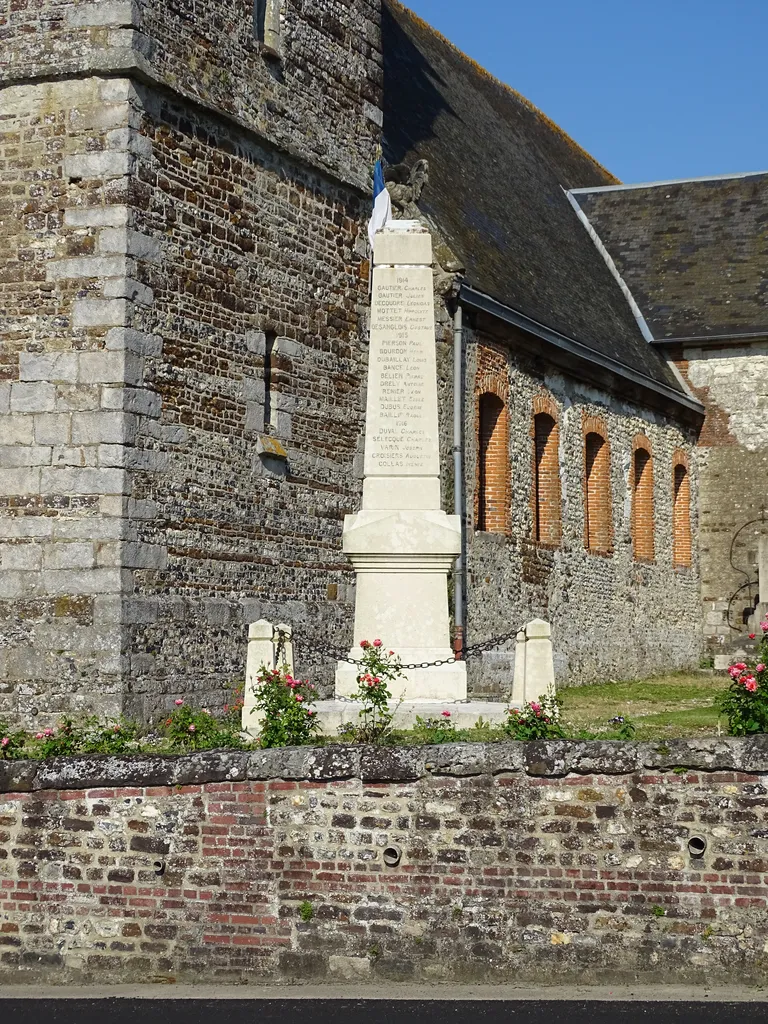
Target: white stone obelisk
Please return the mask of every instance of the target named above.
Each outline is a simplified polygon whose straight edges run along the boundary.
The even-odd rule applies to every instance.
[[[342,545],[356,572],[356,606],[352,657],[360,658],[360,641],[380,638],[386,647],[395,651],[404,664],[446,660],[452,657],[449,629],[447,577],[460,550],[460,520],[441,511],[435,334],[431,235],[418,221],[392,221],[375,236],[370,351],[366,419],[363,499],[361,512],[346,517]],[[466,664],[461,663],[409,670],[391,688],[394,697],[411,703],[467,700]],[[355,666],[341,662],[336,671],[336,697],[349,696],[356,688]]]

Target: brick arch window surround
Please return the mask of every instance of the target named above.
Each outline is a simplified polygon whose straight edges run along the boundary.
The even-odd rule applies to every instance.
[[[636,560],[650,562],[654,560],[655,554],[654,525],[654,487],[652,450],[650,442],[645,436],[639,435],[634,438],[631,477],[632,498],[631,515],[633,554]]]
[[[690,485],[688,459],[684,452],[676,451],[673,458],[673,566],[678,567],[690,567],[692,559],[691,519],[690,508]]]
[[[559,428],[557,408],[552,400],[544,396],[534,398],[532,431],[533,449],[532,499],[533,538],[540,543],[554,546],[559,544],[561,539],[561,495],[559,453]]]
[[[480,395],[478,403],[478,461],[479,465],[477,527],[481,531],[503,533],[507,530],[509,474],[508,441],[508,414],[505,401],[495,392],[487,391]]]
[[[584,542],[587,549],[593,553],[608,554],[612,551],[613,534],[612,527],[611,468],[610,446],[607,437],[607,427],[604,421],[597,417],[585,417],[583,424],[584,440]]]

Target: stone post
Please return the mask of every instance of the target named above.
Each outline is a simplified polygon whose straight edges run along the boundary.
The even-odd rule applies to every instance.
[[[452,659],[446,579],[460,550],[460,520],[441,510],[434,309],[431,235],[419,222],[393,221],[375,239],[369,369],[366,420],[363,500],[361,512],[346,517],[342,544],[356,572],[356,607],[352,658],[360,656],[359,640],[380,638],[408,664]],[[465,663],[410,670],[392,688],[394,697],[408,701],[465,700],[467,691]],[[354,666],[339,662],[336,675],[336,696],[347,696],[356,688]]]
[[[525,666],[525,701],[535,700],[555,688],[554,666],[550,624],[543,619],[534,619],[526,625]]]
[[[274,640],[277,631],[281,631],[291,638],[291,627],[283,623],[274,626],[271,622],[263,619],[249,624],[244,699],[242,714],[242,730],[257,734],[260,720],[258,712],[254,711],[258,675],[263,667],[270,669],[284,666],[292,675],[293,671],[293,653],[292,642],[288,638],[278,664],[278,645]]]

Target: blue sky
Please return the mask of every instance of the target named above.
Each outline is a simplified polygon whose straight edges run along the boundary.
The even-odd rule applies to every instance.
[[[569,0],[405,0],[408,6],[486,68],[532,101],[625,183],[768,169],[768,0]]]

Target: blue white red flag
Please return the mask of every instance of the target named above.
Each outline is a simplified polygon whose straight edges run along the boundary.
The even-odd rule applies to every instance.
[[[380,159],[376,161],[374,172],[374,191],[373,212],[368,227],[368,236],[372,249],[376,232],[385,226],[392,218],[391,200],[385,185],[382,161]]]

